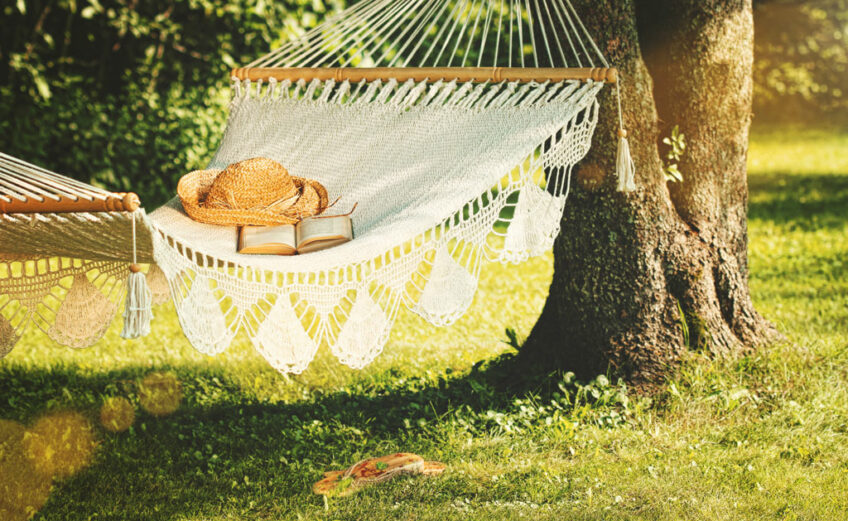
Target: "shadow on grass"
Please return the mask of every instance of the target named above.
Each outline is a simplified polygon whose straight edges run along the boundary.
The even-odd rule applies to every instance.
[[[186,395],[182,407],[170,417],[156,418],[139,409],[133,429],[117,435],[99,429],[101,441],[93,466],[59,486],[42,512],[43,519],[88,519],[96,512],[101,518],[128,520],[162,520],[197,516],[201,518],[240,510],[257,520],[257,513],[287,504],[321,505],[321,500],[311,496],[311,483],[319,479],[323,471],[345,467],[363,457],[397,451],[413,451],[432,458],[443,458],[444,434],[458,431],[451,415],[455,411],[481,412],[506,410],[517,396],[526,394],[529,387],[516,385],[508,392],[498,384],[512,370],[510,357],[504,357],[456,378],[403,379],[394,387],[353,386],[347,391],[316,395],[308,401],[285,404],[264,403],[221,373],[205,371],[176,371]],[[151,369],[139,367],[110,373],[83,374],[71,367],[48,370],[11,367],[0,372],[0,418],[30,422],[45,409],[72,409],[84,412],[94,423],[103,396],[124,395],[136,400],[132,383]],[[461,426],[473,435],[475,429],[490,427]]]
[[[787,224],[791,223],[805,231],[826,228],[842,228],[848,220],[848,176],[840,175],[804,175],[774,174],[753,176],[748,179],[751,198],[749,206],[749,219],[754,220],[772,221],[778,224]]]

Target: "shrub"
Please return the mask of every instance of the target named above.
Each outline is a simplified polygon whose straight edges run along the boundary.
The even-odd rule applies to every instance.
[[[292,0],[269,2],[262,0],[180,0],[140,2],[136,0],[0,0],[4,31],[0,31],[0,139],[4,151],[108,189],[137,191],[149,208],[172,197],[177,178],[188,170],[204,166],[216,149],[223,127],[228,97],[228,70],[251,60],[316,24],[328,10],[341,8],[340,1]]]

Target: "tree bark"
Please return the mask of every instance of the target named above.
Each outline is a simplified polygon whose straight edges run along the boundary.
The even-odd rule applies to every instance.
[[[583,379],[611,370],[637,386],[650,386],[661,382],[686,349],[706,350],[714,354],[726,354],[776,338],[776,330],[755,311],[748,292],[747,253],[747,146],[751,115],[753,47],[753,18],[751,0],[577,0],[574,5],[606,56],[623,71],[622,101],[637,173],[638,191],[628,194],[616,193],[614,174],[618,122],[613,89],[607,89],[601,100],[603,109],[592,150],[576,170],[576,185],[564,212],[562,231],[554,246],[555,273],[542,315],[519,353],[519,361],[571,370]],[[688,144],[679,166],[685,180],[681,183],[665,182],[661,140],[678,124]]]

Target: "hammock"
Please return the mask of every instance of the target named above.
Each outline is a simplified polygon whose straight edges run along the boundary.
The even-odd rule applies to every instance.
[[[341,207],[359,205],[353,216],[355,240],[331,249],[298,257],[243,256],[235,252],[236,229],[202,224],[188,219],[177,198],[149,215],[135,212],[151,240],[136,242],[139,260],[155,260],[157,277],[167,279],[182,329],[194,348],[211,355],[225,350],[239,331],[244,331],[261,354],[280,372],[303,372],[321,345],[329,348],[342,363],[360,369],[375,358],[386,343],[399,308],[405,306],[436,325],[450,325],[467,310],[475,294],[482,261],[517,263],[548,251],[558,233],[574,165],[587,154],[598,118],[598,91],[618,80],[567,0],[549,2],[481,0],[363,0],[297,39],[233,73],[233,97],[226,131],[209,169],[254,157],[277,159],[294,175],[319,180]],[[89,242],[76,242],[60,252],[40,249],[38,255],[88,258]],[[622,136],[620,189],[632,189],[632,165]],[[66,233],[65,223],[58,223],[44,235]],[[19,225],[4,219],[2,234]]]
[[[0,153],[0,359],[9,351],[32,322],[57,342],[74,347],[86,347],[99,340],[113,319],[124,291],[124,282],[131,257],[132,231],[131,215],[140,208],[136,194],[112,193],[54,173],[10,156]],[[167,285],[154,269],[148,278],[155,289],[155,301],[162,302],[167,298]],[[139,227],[137,238],[143,252],[150,252],[151,239],[147,228]],[[141,256],[141,262],[153,262],[152,254]]]

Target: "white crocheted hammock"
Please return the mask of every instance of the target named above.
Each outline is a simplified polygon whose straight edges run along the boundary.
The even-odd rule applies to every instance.
[[[616,78],[567,0],[549,2],[481,0],[364,0],[294,41],[233,74],[234,91],[226,133],[209,168],[223,168],[233,162],[262,155],[279,161],[294,175],[319,180],[343,208],[359,203],[353,218],[356,239],[330,250],[290,257],[237,255],[235,229],[201,224],[186,217],[177,198],[151,214],[137,213],[31,214],[5,213],[0,220],[0,294],[0,356],[9,351],[28,322],[34,322],[59,342],[78,347],[97,341],[116,311],[132,244],[130,223],[139,220],[137,248],[140,262],[156,262],[148,276],[156,300],[161,300],[166,280],[184,333],[193,346],[210,356],[225,350],[239,331],[244,331],[261,354],[280,372],[303,372],[321,345],[329,348],[342,363],[360,369],[381,353],[402,304],[436,325],[449,325],[472,304],[482,261],[517,263],[548,251],[559,230],[573,167],[588,152],[597,120],[599,90]],[[625,155],[622,169],[627,173],[633,165]],[[45,240],[74,234],[78,239]]]

